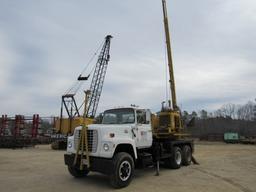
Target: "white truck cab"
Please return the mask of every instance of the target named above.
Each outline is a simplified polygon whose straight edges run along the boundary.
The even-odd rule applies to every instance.
[[[131,108],[119,108],[107,110],[104,113],[103,117],[102,124],[92,124],[88,126],[88,141],[90,156],[106,158],[112,158],[117,147],[122,144],[129,145],[132,147],[135,159],[137,158],[136,148],[140,149],[143,148],[147,148],[151,147],[153,138],[152,136],[151,121],[151,114],[150,110],[146,109],[139,109],[129,107]],[[75,129],[73,136],[68,137],[67,153],[72,154],[76,153],[77,142],[79,138],[79,134],[82,128],[81,126]]]
[[[67,153],[64,155],[65,163],[68,167],[70,173],[76,177],[81,177],[87,175],[89,171],[97,171],[111,176],[111,182],[114,187],[123,187],[129,184],[133,175],[135,163],[137,161],[138,157],[137,151],[141,149],[146,149],[152,146],[153,139],[151,125],[151,112],[147,109],[140,109],[133,107],[129,107],[125,108],[118,108],[106,110],[103,115],[102,124],[94,124],[88,125],[87,136],[89,155],[90,167],[84,166],[83,170],[80,170],[78,165],[74,163],[75,155],[77,151],[78,144],[82,126],[77,127],[74,132],[73,136],[68,137]]]

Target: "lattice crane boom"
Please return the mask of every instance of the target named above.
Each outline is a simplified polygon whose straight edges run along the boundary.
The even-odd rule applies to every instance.
[[[96,113],[103,86],[104,81],[107,69],[109,58],[110,60],[110,54],[109,56],[110,48],[110,42],[112,37],[113,36],[109,35],[105,37],[105,42],[102,48],[96,64],[90,87],[90,93],[91,91],[89,98],[87,114],[87,117],[92,118],[94,118]]]

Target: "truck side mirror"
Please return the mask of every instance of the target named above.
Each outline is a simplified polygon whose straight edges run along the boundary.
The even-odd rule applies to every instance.
[[[146,110],[146,124],[150,123],[151,121],[151,114],[149,110]]]

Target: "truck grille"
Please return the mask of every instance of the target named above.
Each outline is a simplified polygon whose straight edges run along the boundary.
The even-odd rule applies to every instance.
[[[98,138],[98,134],[97,130],[87,130],[87,136],[88,144],[88,148],[89,152],[95,153],[97,150]],[[79,139],[80,138],[81,130],[76,130],[74,134],[74,138],[75,150],[77,150]],[[84,150],[85,150],[86,144],[85,142],[84,146]],[[80,149],[81,151],[81,147],[80,145]]]

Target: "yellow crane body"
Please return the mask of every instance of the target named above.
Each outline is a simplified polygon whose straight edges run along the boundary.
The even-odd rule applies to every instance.
[[[163,13],[166,42],[167,53],[168,59],[169,79],[171,96],[170,101],[170,106],[165,108],[163,107],[161,111],[153,120],[153,132],[155,137],[160,138],[173,137],[177,137],[176,136],[180,138],[182,134],[183,126],[181,119],[181,114],[179,108],[177,104],[176,93],[175,84],[174,73],[172,56],[171,43],[171,39],[168,21],[166,2],[166,0],[162,0]]]
[[[58,118],[55,120],[55,124],[54,129],[55,127],[56,132],[66,135],[73,133],[75,128],[83,124],[84,120],[84,117],[80,116],[81,117],[74,117],[73,119],[67,118],[61,118],[63,119]],[[87,125],[92,124],[95,122],[95,119],[91,118],[85,118],[85,119]]]

